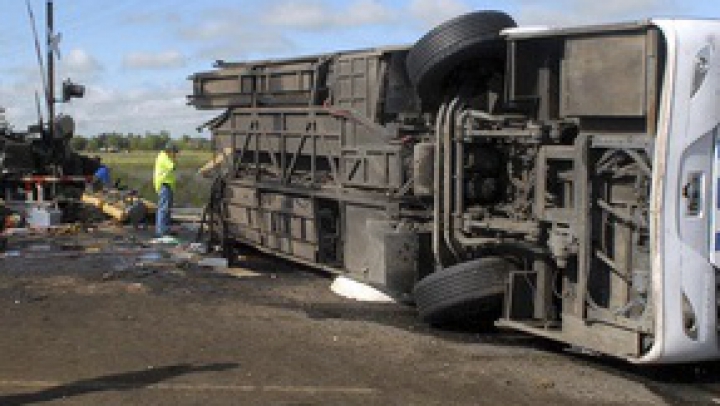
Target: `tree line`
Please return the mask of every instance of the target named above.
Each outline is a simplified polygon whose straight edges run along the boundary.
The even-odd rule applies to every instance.
[[[159,150],[171,140],[182,150],[211,150],[211,141],[203,137],[193,137],[186,135],[176,139],[172,138],[169,132],[164,131],[157,133],[146,133],[142,135],[138,134],[105,133],[92,137],[88,137],[76,135],[70,140],[72,148],[76,151],[85,151],[90,152],[107,151],[111,152],[122,151],[135,151],[150,150],[155,151]]]

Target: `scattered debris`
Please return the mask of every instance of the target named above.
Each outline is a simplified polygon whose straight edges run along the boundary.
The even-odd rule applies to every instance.
[[[50,245],[48,244],[34,244],[27,247],[28,252],[29,251],[38,252],[47,252],[52,250],[54,248]]]
[[[9,228],[5,229],[4,234],[8,236],[13,236],[26,235],[30,233],[30,229],[26,228]]]
[[[145,220],[146,217],[155,213],[157,207],[154,203],[142,198],[138,197],[136,192],[132,190],[128,191],[112,189],[96,192],[85,192],[80,199],[85,203],[99,209],[119,222],[129,222],[134,225],[138,225]]]
[[[149,252],[142,255],[138,258],[140,261],[147,262],[159,261],[164,259],[164,256],[159,252]]]
[[[162,237],[157,238],[150,240],[151,245],[152,244],[169,244],[176,245],[181,243],[181,241],[176,238],[172,236],[164,236]]]
[[[4,220],[4,224],[5,228],[17,228],[22,226],[23,224],[23,218],[17,213],[12,213],[14,214],[7,215]]]
[[[182,227],[192,231],[197,229],[201,220],[202,214],[202,209],[196,208],[177,208],[173,208],[172,213],[172,221],[180,222]]]
[[[49,206],[39,206],[35,207],[31,207],[28,211],[26,220],[29,227],[34,227],[45,228],[59,225],[62,217],[62,212],[57,207]]]
[[[371,302],[382,302],[387,303],[396,302],[393,298],[379,290],[369,285],[354,280],[344,276],[340,276],[335,279],[330,288],[335,293],[340,296],[358,301]]]
[[[190,243],[187,248],[188,253],[189,252],[198,253],[203,253],[207,252],[207,247],[205,244],[201,243],[193,242],[195,243]]]
[[[229,264],[227,258],[210,257],[206,257],[198,261],[198,265],[203,267],[220,268],[228,268]]]
[[[227,268],[223,269],[215,269],[220,273],[234,277],[239,278],[243,278],[258,277],[262,275],[262,274],[252,271],[246,269],[238,268]]]

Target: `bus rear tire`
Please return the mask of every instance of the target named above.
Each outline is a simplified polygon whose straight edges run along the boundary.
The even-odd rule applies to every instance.
[[[426,34],[410,49],[406,61],[406,69],[409,77],[416,89],[418,94],[426,104],[438,102],[443,94],[444,79],[458,66],[465,61],[476,59],[493,59],[501,61],[505,59],[505,42],[500,35],[501,30],[517,26],[514,21],[508,14],[497,11],[480,11],[461,15],[438,26]]]
[[[499,316],[510,266],[506,261],[499,258],[483,258],[452,266],[432,274],[418,282],[414,289],[414,298],[420,318],[429,324],[442,327],[451,326],[486,327],[491,326],[493,321]]]

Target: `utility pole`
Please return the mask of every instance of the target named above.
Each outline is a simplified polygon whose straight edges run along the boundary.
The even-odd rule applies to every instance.
[[[46,15],[47,23],[47,63],[48,69],[47,76],[48,90],[47,94],[48,120],[48,137],[51,142],[54,140],[55,104],[54,56],[53,53],[54,46],[53,42],[55,41],[54,37],[53,16],[53,0],[48,0],[47,3]]]

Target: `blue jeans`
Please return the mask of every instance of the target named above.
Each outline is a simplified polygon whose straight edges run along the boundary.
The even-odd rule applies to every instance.
[[[163,184],[159,192],[158,205],[156,215],[156,236],[161,237],[168,234],[170,225],[171,214],[171,210],[173,202],[173,191],[167,184]]]

